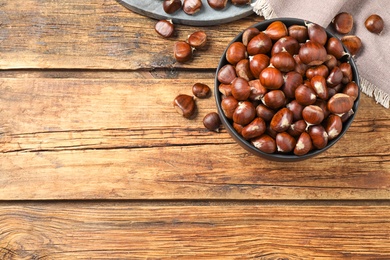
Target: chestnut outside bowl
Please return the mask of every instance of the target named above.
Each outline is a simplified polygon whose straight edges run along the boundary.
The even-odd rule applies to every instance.
[[[221,107],[222,95],[219,91],[218,86],[219,88],[220,83],[217,77],[219,70],[229,62],[226,59],[226,53],[227,49],[233,42],[242,41],[242,35],[244,31],[242,31],[232,40],[226,48],[222,56],[217,68],[215,80],[215,88],[214,90],[217,108],[222,122],[227,131],[237,143],[249,152],[257,156],[270,160],[284,162],[291,162],[304,160],[315,156],[325,151],[335,144],[346,132],[355,118],[360,99],[360,84],[358,71],[355,63],[351,56],[342,58],[349,62],[352,68],[353,76],[353,81],[355,81],[359,88],[358,96],[354,103],[353,108],[354,114],[347,119],[343,124],[342,132],[335,138],[329,141],[326,147],[322,149],[316,149],[312,150],[305,155],[299,156],[292,153],[276,153],[270,154],[261,151],[251,144],[251,142],[246,140],[233,128],[232,121],[226,117]],[[294,25],[305,25],[305,21],[310,22],[302,19],[294,18],[274,18],[276,19],[271,19],[260,22],[253,25],[250,27],[255,27],[261,31],[264,31],[273,21],[281,21],[288,27]],[[338,37],[328,30],[326,30],[328,37]],[[345,53],[349,51],[344,47]]]

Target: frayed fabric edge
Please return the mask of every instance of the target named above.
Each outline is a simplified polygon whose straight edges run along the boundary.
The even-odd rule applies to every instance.
[[[380,104],[386,108],[389,108],[390,106],[390,95],[386,93],[364,78],[362,77],[360,77],[360,83],[361,91],[370,97],[374,97],[375,101]]]
[[[266,19],[276,18],[276,15],[268,0],[257,0],[256,2],[251,5],[253,9],[254,12],[259,15],[264,17]]]

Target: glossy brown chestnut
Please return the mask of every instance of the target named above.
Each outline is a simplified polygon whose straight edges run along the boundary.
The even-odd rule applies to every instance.
[[[353,23],[354,21],[353,17],[350,13],[346,12],[342,12],[338,14],[337,14],[332,21],[334,28],[337,32],[342,34],[346,34],[350,33],[353,27]]]
[[[366,29],[373,33],[380,34],[384,28],[384,22],[381,16],[377,15],[378,14],[375,14],[371,15],[366,19],[365,24]]]
[[[295,68],[296,64],[294,59],[292,55],[288,52],[284,50],[283,51],[276,53],[271,57],[270,62],[273,66],[281,72],[286,72],[293,71]]]
[[[270,59],[267,55],[263,54],[257,54],[253,56],[251,56],[249,57],[250,63],[250,69],[252,74],[255,78],[259,78],[261,71],[268,67],[270,63]]]
[[[302,113],[304,106],[298,103],[299,102],[295,99],[294,98],[291,102],[286,105],[286,106],[293,114],[293,121],[297,121],[302,119]]]
[[[210,7],[216,10],[221,10],[225,8],[227,3],[227,0],[207,0],[208,3]]]
[[[335,66],[338,66],[338,61],[334,56],[334,55],[329,54],[327,55],[327,59],[324,63],[324,65],[328,67],[328,70],[332,70]]]
[[[288,28],[289,35],[294,38],[300,43],[303,43],[307,41],[308,39],[308,34],[307,27],[302,25],[293,25]]]
[[[310,135],[306,132],[302,132],[298,139],[297,140],[296,145],[294,149],[294,154],[300,156],[307,154],[311,149],[312,151],[313,146]]]
[[[305,121],[308,125],[316,125],[320,124],[323,120],[324,118],[324,114],[323,110],[319,107],[314,105],[305,106],[302,112],[302,116]]]
[[[271,50],[271,56],[272,56],[277,53],[284,51],[286,51],[292,55],[298,54],[300,46],[297,40],[294,38],[290,36],[284,36],[274,43],[274,44]]]
[[[274,139],[270,136],[266,134],[264,134],[259,137],[252,139],[251,142],[256,148],[265,153],[269,153],[270,154],[276,152],[276,143]]]
[[[182,4],[181,0],[164,0],[163,3],[163,9],[166,13],[171,14],[172,14],[182,8]]]
[[[323,149],[328,143],[329,138],[327,133],[322,125],[312,125],[314,126],[310,126],[308,132],[312,141],[314,147],[315,147],[318,149]]]
[[[326,81],[329,87],[334,87],[342,83],[343,78],[343,74],[340,68],[336,66],[330,72],[329,76],[328,76]]]
[[[284,83],[283,74],[277,69],[273,67],[268,67],[261,71],[261,72],[259,76],[260,81],[262,85],[268,89],[279,89]]]
[[[239,42],[233,42],[228,48],[226,52],[226,58],[229,63],[233,65],[237,64],[240,60],[247,58],[247,54],[245,45],[243,43]]]
[[[357,98],[359,93],[359,89],[357,83],[353,81],[351,81],[344,87],[343,92],[345,94],[346,94],[351,97],[354,102]]]
[[[174,33],[174,27],[173,23],[169,20],[159,20],[155,25],[155,31],[161,36],[165,38],[167,38],[171,37]]]
[[[329,73],[329,70],[327,66],[323,64],[321,65],[311,67],[306,70],[306,78],[310,80],[315,76],[317,75],[321,76],[325,78],[328,77]]]
[[[217,77],[220,82],[226,84],[231,84],[232,81],[237,77],[235,67],[230,64],[225,64],[218,72]]]
[[[315,65],[320,65],[326,61],[327,59],[327,53],[325,47],[321,44],[317,42],[313,41],[308,41],[302,45],[299,51],[299,57],[302,62],[310,66]]]
[[[256,28],[254,27],[250,27],[252,28],[247,28],[243,33],[242,38],[242,42],[246,47],[250,41],[251,40],[257,35],[261,32]]]
[[[286,108],[283,108],[278,111],[275,114],[272,119],[270,123],[270,127],[275,131],[280,133],[285,131],[289,128],[292,123],[293,119],[293,114],[290,110]]]
[[[197,31],[193,33],[188,37],[188,43],[193,47],[196,49],[201,49],[205,47],[207,43],[207,34],[203,31]]]
[[[221,125],[222,124],[219,116],[216,112],[213,112],[206,114],[204,118],[203,119],[203,124],[208,130],[212,131],[219,132]]]
[[[319,98],[323,99],[324,100],[328,99],[328,95],[327,84],[326,80],[323,76],[319,75],[317,75],[312,78],[311,78],[310,82],[313,89]]]
[[[280,108],[286,104],[286,98],[284,93],[280,90],[271,90],[265,94],[261,100],[262,100],[263,104],[272,109],[276,109]]]
[[[200,0],[184,0],[183,3],[182,7],[184,12],[187,14],[192,15],[196,13],[201,10],[202,6],[202,1]]]
[[[259,79],[255,79],[248,82],[250,87],[250,94],[249,99],[254,101],[261,100],[268,90],[262,85]]]
[[[194,95],[195,96],[199,98],[205,98],[209,96],[211,92],[210,87],[207,85],[203,83],[195,83],[192,87],[192,92]]]
[[[296,89],[295,94],[296,101],[300,104],[305,106],[308,105],[314,104],[316,101],[316,94],[313,89],[302,84]]]
[[[187,62],[188,61],[192,59],[192,49],[190,45],[187,42],[183,41],[179,41],[174,44],[174,56],[177,61],[181,63]]]
[[[230,119],[233,119],[233,115],[235,111],[238,106],[239,103],[233,96],[229,96],[223,99],[222,99],[221,103],[221,107],[226,117]]]
[[[347,62],[342,62],[339,67],[343,75],[342,83],[345,84],[347,84],[352,81],[353,76],[352,72],[352,68],[350,64]]]
[[[242,101],[244,102],[239,102],[238,106],[234,112],[233,115],[233,121],[238,124],[245,126],[251,122],[255,117],[256,116],[256,112],[255,108],[251,102],[247,101]]]
[[[344,45],[352,56],[355,56],[360,50],[362,46],[362,44],[361,40],[358,36],[354,35],[346,35],[348,36],[344,36],[341,40]]]
[[[236,73],[238,77],[241,77],[249,81],[253,79],[254,79],[254,77],[250,69],[250,61],[247,59],[242,59],[237,63],[235,67]]]
[[[301,135],[301,133],[305,131],[307,127],[307,123],[303,119],[292,123],[287,131],[291,136],[297,137]]]
[[[342,129],[342,121],[340,117],[336,115],[331,114],[327,119],[325,125],[325,129],[328,135],[329,140],[331,140],[335,138],[341,133]]]
[[[287,153],[292,152],[296,145],[296,141],[295,138],[290,135],[287,132],[277,133],[275,140],[278,152]]]
[[[179,94],[174,100],[173,104],[176,111],[184,117],[187,118],[191,118],[194,114],[196,110],[196,105],[193,97],[185,94]]]
[[[241,134],[244,138],[245,139],[247,140],[260,136],[265,133],[266,129],[266,125],[265,121],[261,118],[257,117],[250,123],[243,128]]]
[[[332,38],[329,38],[326,44],[326,49],[328,53],[329,54],[333,55],[336,59],[340,59],[345,55],[347,55],[347,53],[345,52],[341,41],[335,37],[330,37]]]
[[[275,111],[262,104],[259,104],[256,108],[256,112],[257,116],[261,118],[265,121],[268,122],[270,122],[275,114]]]
[[[329,99],[328,104],[327,106],[329,111],[334,114],[341,115],[347,112],[352,109],[354,103],[352,98],[348,95],[343,93],[337,93]]]
[[[324,28],[319,25],[315,23],[306,23],[306,25],[308,29],[308,36],[310,40],[310,41],[320,43],[318,44],[325,45],[327,41],[327,34]]]
[[[232,89],[231,84],[227,84],[221,83],[218,88],[219,92],[224,96],[227,97],[232,95],[231,90],[232,92]]]
[[[303,78],[298,72],[294,71],[289,71],[291,72],[286,73],[283,78],[284,78],[284,83],[281,88],[287,98],[295,98],[295,91],[297,87],[303,83]]]
[[[238,77],[232,81],[232,93],[233,97],[239,101],[244,101],[248,99],[251,93],[251,89],[249,85],[248,81],[243,78],[239,77]]]
[[[272,39],[270,40],[276,41],[283,37],[288,35],[288,30],[286,26],[283,22],[279,21],[274,21],[276,22],[273,22],[268,26],[264,32],[265,33]]]
[[[270,37],[266,34],[264,32],[260,32],[260,33],[253,37],[249,42],[247,46],[247,51],[250,56],[252,56],[258,54],[267,54],[272,48],[272,41]]]

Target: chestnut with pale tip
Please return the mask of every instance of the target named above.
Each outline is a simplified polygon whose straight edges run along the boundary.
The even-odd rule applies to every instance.
[[[217,77],[220,82],[226,84],[231,84],[233,80],[237,77],[235,68],[234,66],[230,64],[225,64],[218,72]]]
[[[304,106],[298,103],[299,102],[295,99],[289,103],[285,106],[293,113],[293,120],[296,121],[301,120],[302,118],[302,113]]]
[[[184,12],[189,15],[192,15],[200,11],[203,5],[201,0],[184,0],[182,6]]]
[[[270,66],[261,71],[261,72],[259,76],[260,81],[262,85],[268,89],[279,89],[284,83],[283,75],[281,71],[271,66]]]
[[[252,145],[261,151],[265,153],[271,154],[275,152],[276,152],[276,144],[275,139],[270,136],[266,134],[264,134],[259,137],[255,138],[251,140]]]
[[[243,32],[242,38],[242,42],[246,47],[252,38],[253,38],[261,32],[257,29],[258,28],[252,27],[247,29]]]
[[[299,120],[291,124],[287,131],[291,136],[298,137],[301,133],[305,131],[307,127],[305,120],[301,119],[303,120]]]
[[[318,148],[316,149],[321,149],[325,148],[328,143],[329,138],[327,133],[322,125],[312,125],[314,126],[310,126],[308,132],[312,141],[314,147]]]
[[[263,119],[264,121],[269,122],[270,122],[275,114],[275,111],[262,104],[258,104],[260,105],[256,106],[256,112],[257,116]]]
[[[274,43],[274,44],[271,50],[271,56],[272,56],[283,51],[287,51],[289,54],[293,55],[298,54],[300,46],[298,41],[294,38],[290,36],[284,36]]]
[[[328,99],[328,95],[327,84],[326,80],[323,76],[317,75],[312,78],[311,77],[310,83],[311,85],[318,97],[324,100]]]
[[[270,59],[267,55],[263,54],[257,54],[253,56],[249,56],[249,60],[250,62],[249,64],[250,70],[253,76],[258,79],[260,75],[260,74],[264,69],[268,67],[270,63]]]
[[[327,59],[327,52],[324,46],[321,44],[317,42],[313,41],[309,41],[305,43],[300,47],[299,54],[298,54],[301,61],[305,64],[310,66],[323,64]]]
[[[221,107],[226,117],[230,119],[233,119],[233,115],[235,111],[239,104],[239,103],[233,96],[229,96],[225,98],[221,101]]]
[[[250,61],[247,59],[242,59],[237,63],[235,67],[237,76],[243,78],[248,81],[249,81],[255,78],[252,73],[250,69]]]
[[[283,51],[276,53],[272,56],[271,55],[270,63],[277,69],[281,72],[287,72],[292,71],[294,70],[296,65],[293,56],[284,49],[283,50]]]
[[[329,140],[331,140],[335,138],[341,133],[343,125],[342,126],[342,121],[340,117],[336,115],[332,114],[327,118],[325,125],[325,129],[328,135]]]
[[[342,72],[340,68],[336,66],[331,70],[329,75],[326,80],[327,85],[330,87],[334,87],[342,83],[344,77]]]
[[[308,29],[308,36],[311,42],[316,42],[323,46],[324,45],[326,44],[327,40],[328,39],[327,34],[324,28],[316,23],[306,22],[306,25]]]
[[[265,94],[261,100],[263,104],[272,109],[276,109],[280,108],[285,105],[287,100],[286,99],[284,92],[280,90],[271,90]]]
[[[174,100],[173,104],[176,111],[184,117],[188,119],[191,118],[194,114],[196,110],[196,105],[193,96],[188,95],[184,94],[179,94]]]
[[[252,80],[248,82],[250,87],[250,94],[249,99],[254,101],[261,100],[267,92],[268,90],[262,85],[258,79],[254,80]]]
[[[247,49],[248,55],[252,56],[258,54],[267,54],[272,48],[272,41],[270,37],[266,34],[264,32],[260,32],[250,40],[247,46]]]
[[[287,153],[292,152],[296,145],[296,141],[295,138],[290,135],[287,132],[277,133],[275,140],[278,152]]]
[[[206,114],[203,119],[203,124],[205,127],[206,128],[211,131],[218,132],[220,131],[221,124],[222,124],[219,116],[218,113],[214,112],[213,112]]]
[[[192,92],[194,95],[195,96],[199,98],[205,98],[209,96],[211,92],[210,87],[207,85],[203,83],[195,83],[192,87]]]
[[[233,114],[233,121],[236,123],[244,126],[248,124],[254,119],[256,115],[256,111],[254,106],[251,102],[247,101],[242,101],[244,102],[239,102],[238,106],[235,110]]]
[[[243,137],[243,138],[247,140],[260,136],[265,133],[266,129],[266,125],[265,121],[261,118],[257,117],[252,122],[247,125],[242,129],[241,134]]]
[[[298,72],[294,71],[290,71],[283,76],[284,82],[284,83],[281,88],[281,89],[285,94],[286,97],[291,99],[295,98],[295,91],[297,87],[303,83],[303,78]]]
[[[324,78],[328,77],[329,73],[329,70],[327,66],[323,64],[321,65],[311,67],[306,70],[306,74],[305,74],[307,79],[311,80],[313,77],[318,75],[324,77]]]
[[[285,131],[289,128],[292,123],[293,119],[293,115],[291,111],[287,108],[283,108],[278,111],[275,114],[272,119],[270,123],[270,127],[275,131],[280,133]]]
[[[299,86],[298,87],[295,91],[295,95],[296,101],[300,104],[305,106],[307,105],[311,105],[315,103],[317,98],[316,95],[315,91],[311,88],[306,86],[306,85],[303,84]]]
[[[279,21],[274,21],[276,22],[273,22],[268,26],[264,32],[266,34],[272,39],[270,40],[276,41],[283,37],[288,35],[288,30],[286,26],[283,22]]]
[[[305,121],[309,126],[312,125],[316,125],[320,124],[323,120],[324,118],[324,114],[323,110],[319,107],[314,105],[305,106],[302,112],[302,116]]]
[[[349,35],[342,37],[342,39],[341,40],[344,45],[352,56],[355,56],[360,50],[362,46],[362,42],[360,38],[358,36],[354,35]]]
[[[312,141],[310,135],[306,132],[302,132],[300,136],[298,137],[294,151],[293,151],[295,155],[301,156],[306,154],[310,151],[312,150],[313,146]]]
[[[351,109],[352,109],[354,103],[352,98],[346,94],[342,93],[337,93],[329,99],[327,106],[328,110],[332,113],[337,115],[341,115],[347,112]]]

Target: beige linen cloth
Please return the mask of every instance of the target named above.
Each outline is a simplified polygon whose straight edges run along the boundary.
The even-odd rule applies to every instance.
[[[357,35],[362,41],[363,46],[360,52],[356,55],[355,60],[360,76],[361,84],[361,90],[370,97],[374,97],[376,101],[388,109],[390,105],[390,0],[329,0],[325,1],[313,0],[258,0],[252,4],[254,11],[258,14],[263,16],[267,19],[281,17],[291,17],[303,19],[317,23],[328,28],[334,32],[331,23],[335,15],[341,12],[348,12],[353,15],[354,21],[354,28],[349,34]],[[378,14],[384,19],[385,27],[380,35],[374,34],[370,32],[365,28],[364,23],[367,17],[372,14]],[[337,34],[340,38],[344,35]]]

